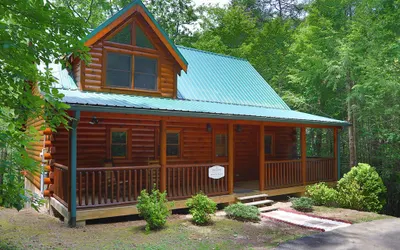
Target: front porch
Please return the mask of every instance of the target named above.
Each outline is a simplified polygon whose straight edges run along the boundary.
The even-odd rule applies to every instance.
[[[136,203],[142,189],[150,190],[154,187],[167,192],[167,196],[174,209],[185,208],[186,199],[202,191],[218,203],[234,203],[237,197],[259,193],[265,193],[272,196],[301,193],[305,191],[305,185],[317,182],[335,182],[338,176],[337,165],[337,128],[331,128],[334,134],[333,157],[307,158],[306,147],[306,129],[304,125],[297,129],[292,124],[283,126],[276,123],[269,123],[216,120],[198,120],[178,118],[163,120],[153,116],[138,116],[124,117],[115,115],[108,119],[109,114],[95,113],[82,113],[79,124],[73,124],[71,132],[59,130],[54,136],[53,144],[57,149],[53,162],[53,181],[51,203],[54,208],[66,218],[76,217],[76,221],[127,215],[137,214]],[[112,164],[102,159],[109,159],[111,154],[110,127],[129,130],[127,137],[132,144],[126,146],[127,157],[122,159],[116,158]],[[167,157],[167,131],[179,131],[180,157]],[[221,166],[224,170],[224,175],[218,179],[209,178],[209,169],[214,166]],[[226,144],[219,145],[215,138],[226,136]],[[92,125],[91,120],[95,115],[101,122],[104,127],[99,124]],[[104,139],[105,143],[103,152],[100,142]],[[61,142],[68,142],[67,147]],[[300,140],[298,144],[297,134]]]

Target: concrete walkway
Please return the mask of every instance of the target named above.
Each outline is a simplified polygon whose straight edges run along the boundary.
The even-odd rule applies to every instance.
[[[385,219],[383,220],[378,220],[370,222],[355,224],[345,228],[341,228],[333,231],[321,233],[302,238],[282,244],[276,249],[294,249],[298,250],[305,249],[359,249],[366,250],[370,249],[374,250],[381,249],[400,249],[400,219]]]
[[[288,224],[297,225],[303,227],[325,231],[331,231],[336,229],[350,226],[352,224],[332,220],[313,217],[304,214],[300,214],[286,211],[278,210],[279,211],[274,211],[262,214],[263,217],[269,218],[288,223]]]

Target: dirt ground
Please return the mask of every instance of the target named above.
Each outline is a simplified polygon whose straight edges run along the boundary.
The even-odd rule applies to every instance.
[[[145,222],[136,217],[132,217],[127,220],[118,222],[114,221],[102,221],[96,224],[90,224],[80,228],[70,228],[65,224],[57,219],[46,214],[40,214],[28,208],[19,212],[15,210],[0,208],[0,249],[242,249],[246,248],[259,249],[272,248],[283,242],[318,232],[268,220],[258,223],[245,223],[228,219],[222,216],[215,217],[212,225],[200,227],[192,224],[186,215],[172,215],[168,220],[166,228],[159,231],[148,233],[144,231]]]

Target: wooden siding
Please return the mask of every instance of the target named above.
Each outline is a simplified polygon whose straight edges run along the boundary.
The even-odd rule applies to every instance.
[[[127,21],[132,20],[138,24],[148,36],[149,39],[153,44],[156,50],[147,49],[126,45],[121,45],[105,41],[106,39],[112,32],[120,27],[120,25],[105,35],[105,36],[90,47],[89,53],[92,58],[91,62],[86,64],[82,63],[78,60],[73,61],[74,76],[76,81],[81,90],[104,92],[108,92],[128,94],[157,96],[175,98],[177,90],[177,75],[179,66],[173,57],[165,46],[155,33],[141,16],[136,14],[130,17]],[[138,90],[104,87],[105,75],[105,57],[106,51],[110,51],[131,53],[135,53],[138,55],[143,55],[157,58],[159,66],[158,73],[158,91],[142,91]],[[79,71],[83,72],[81,75]],[[122,25],[126,23],[125,21]]]
[[[38,163],[38,167],[41,161],[40,154],[43,148],[44,142],[44,137],[42,133],[39,133],[35,139],[35,141],[28,146],[26,150],[27,150],[28,155]],[[33,127],[38,131],[42,131],[44,127],[45,123],[44,119],[42,117],[38,117],[36,118],[28,121],[26,125],[28,126],[26,127]],[[34,173],[27,173],[26,177],[39,189],[40,189],[40,172],[38,171]]]
[[[146,166],[150,161],[159,160],[159,128],[162,117],[119,114],[82,112],[80,121],[78,125],[78,167],[98,167],[104,165],[104,161],[111,158],[109,137],[111,129],[127,129],[128,147],[127,157],[123,159],[113,159],[114,166]],[[210,123],[212,131],[207,131],[207,120],[190,118],[185,119],[177,117],[167,121],[166,131],[179,130],[181,138],[181,153],[179,157],[167,156],[167,165],[188,164],[201,164],[223,162],[227,162],[227,157],[215,157],[215,133],[228,133],[228,121],[224,124]],[[260,127],[256,125],[241,125],[242,131],[238,133],[236,124],[234,128],[235,168],[235,180],[246,180],[250,178],[257,179],[259,159],[258,154],[259,141],[258,136]],[[295,145],[295,138],[292,134],[294,128],[276,127],[265,127],[266,134],[273,133],[275,137],[275,156],[266,156],[266,160],[279,159],[291,159],[293,155],[293,145]],[[68,143],[68,131],[60,127],[54,137],[53,143],[57,150],[54,157],[58,163],[69,166],[68,159],[69,152]],[[94,115],[99,120],[99,124],[93,125],[89,123]]]

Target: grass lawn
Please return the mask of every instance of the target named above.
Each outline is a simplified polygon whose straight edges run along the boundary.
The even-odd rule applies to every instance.
[[[193,225],[186,215],[173,215],[168,219],[167,226],[159,231],[148,233],[144,231],[145,222],[137,217],[130,217],[129,220],[105,222],[94,224],[89,224],[81,228],[70,228],[65,224],[57,219],[46,214],[40,214],[30,209],[26,209],[19,212],[11,209],[0,208],[0,249],[138,249],[259,249],[272,248],[283,242],[319,232],[264,219],[261,223],[245,223],[228,219],[223,216],[214,216],[214,224],[202,227]],[[343,219],[356,223],[388,218],[389,216],[346,209],[315,206],[313,214],[332,218]]]
[[[349,221],[353,223],[355,223],[366,222],[375,220],[393,218],[393,217],[386,215],[369,212],[365,212],[348,209],[319,206],[314,206],[314,211],[310,214],[315,214],[315,215],[327,217],[335,219],[340,219]]]
[[[228,219],[222,216],[215,217],[213,225],[201,227],[193,225],[185,215],[173,215],[169,219],[165,229],[147,234],[144,230],[145,221],[139,220],[86,225],[87,227],[71,229],[57,219],[45,214],[41,214],[29,209],[18,212],[10,209],[0,209],[0,249],[111,249],[225,249],[272,248],[283,242],[318,232],[268,220],[258,223],[245,223]]]

